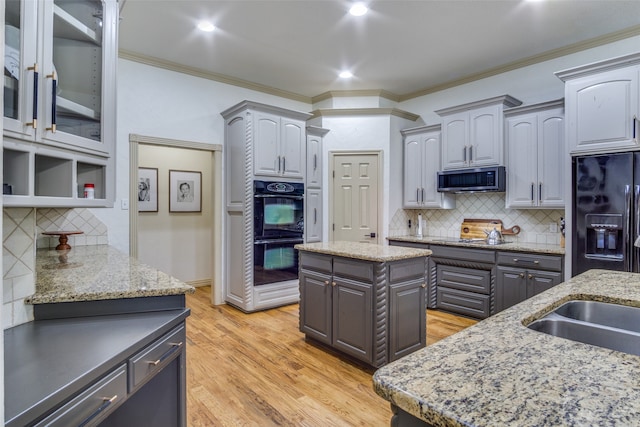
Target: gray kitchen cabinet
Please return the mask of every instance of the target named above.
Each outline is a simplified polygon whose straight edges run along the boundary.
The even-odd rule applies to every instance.
[[[305,242],[309,243],[322,241],[323,237],[323,153],[323,138],[329,130],[314,126],[307,126],[306,172],[305,193]]]
[[[450,209],[455,208],[455,196],[448,193],[437,193],[437,173],[440,169],[441,153],[441,138],[440,125],[419,127],[402,130],[404,148],[403,181],[403,206],[408,209],[415,208],[435,208]]]
[[[485,318],[561,283],[564,279],[563,268],[565,256],[525,252],[488,249],[482,249],[390,240],[389,245],[432,249],[433,254],[429,259],[429,282],[426,295],[427,308],[444,310],[480,319]]]
[[[255,129],[254,154],[254,172],[255,176],[272,177],[280,177],[289,179],[300,180],[304,179],[306,133],[304,120],[267,113],[260,111],[255,111],[254,125]]]
[[[112,207],[115,194],[114,154],[116,127],[116,84],[118,13],[117,0],[89,1],[17,1],[7,2],[5,7],[6,53],[11,60],[5,61],[4,90],[3,151],[4,182],[11,185],[11,194],[3,195],[3,206]],[[84,185],[88,183],[94,184],[95,194],[93,200],[84,196]]]
[[[426,257],[382,263],[300,251],[300,330],[307,338],[317,341],[374,367],[378,367],[421,348],[426,345],[426,310],[424,294],[425,290]]]
[[[75,317],[40,319],[5,330],[5,425],[9,427],[29,425],[46,426],[86,425],[119,426],[127,425],[165,427],[186,426],[186,344],[185,320],[189,313],[188,309],[172,309],[144,312],[146,305],[142,300],[136,307],[141,312]]]
[[[497,261],[496,310],[501,311],[555,286],[563,281],[563,257],[546,255],[505,252],[498,252]]]
[[[507,173],[506,208],[565,208],[564,186],[565,178],[565,157],[566,149],[564,141],[565,136],[563,100],[559,100],[540,104],[516,107],[505,111],[506,127],[505,131],[507,160],[506,165]]]
[[[321,189],[307,188],[305,196],[305,223],[304,227],[305,237],[305,242],[309,243],[322,241],[323,233],[323,214],[322,191]]]
[[[522,102],[508,95],[504,95],[453,107],[437,110],[436,113],[442,117],[442,170],[497,165],[502,165],[504,161],[503,122],[503,109],[520,105]]]
[[[220,113],[225,120],[224,167],[225,171],[224,212],[223,223],[227,232],[223,243],[225,254],[224,298],[226,302],[248,312],[296,303],[300,300],[297,280],[290,280],[254,286],[254,181],[269,177],[278,177],[277,181],[303,182],[304,173],[306,132],[305,123],[310,114],[280,108],[250,101],[243,101]]]
[[[638,118],[640,117],[640,53],[633,54],[558,72],[555,75],[565,82],[565,103],[567,123],[567,141],[570,153],[575,154],[633,150],[640,147]]]
[[[436,297],[436,303],[435,308],[446,310],[476,318],[483,319],[495,313],[495,306],[492,301],[495,289],[495,252],[491,250],[456,248],[444,246],[431,245],[432,255],[432,277],[435,276],[435,281],[430,285]]]

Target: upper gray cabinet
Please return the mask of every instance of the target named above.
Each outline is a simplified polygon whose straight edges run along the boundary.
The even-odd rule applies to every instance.
[[[305,210],[305,242],[309,243],[322,241],[323,233],[323,138],[330,130],[314,126],[307,126],[306,169]]]
[[[513,108],[505,111],[506,163],[507,173],[506,208],[549,208],[564,209],[565,205],[564,188],[561,184],[565,182],[565,163],[566,149],[564,141],[565,130],[563,100],[559,100],[540,104]]]
[[[520,101],[508,95],[500,96],[435,111],[442,117],[442,170],[497,165],[503,165],[503,109],[520,105]]]
[[[115,136],[115,79],[117,60],[117,41],[118,9],[116,0],[80,0],[29,1],[7,0],[5,13],[6,41],[6,55],[12,59],[5,62],[4,93],[4,136],[25,140],[34,141],[107,157],[111,155]]]
[[[115,84],[117,59],[118,4],[116,0],[57,0],[37,1],[6,0],[5,4],[5,71],[3,88],[4,104],[3,134],[4,170],[3,182],[10,185],[11,191],[3,196],[4,206],[31,206],[88,207],[111,206],[114,199],[114,150],[116,135],[116,88]],[[89,183],[95,186],[95,198],[86,198],[82,187]]]
[[[437,192],[437,173],[440,169],[441,138],[440,125],[419,127],[402,130],[404,149],[403,206],[410,209],[437,208],[450,209],[455,208],[455,196]]]
[[[256,176],[277,177],[285,177],[291,179],[300,180],[304,179],[306,128],[305,121],[287,117],[256,111],[254,119],[255,130],[254,153],[254,172]]]
[[[567,142],[571,154],[620,151],[640,148],[638,119],[640,115],[640,54],[634,54],[558,72],[555,74],[565,82],[565,102],[567,125]]]

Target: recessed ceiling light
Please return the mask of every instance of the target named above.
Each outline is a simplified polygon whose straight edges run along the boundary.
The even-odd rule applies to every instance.
[[[206,32],[210,32],[214,31],[216,27],[210,22],[206,21],[202,21],[197,24],[197,28],[202,31]]]
[[[365,15],[368,11],[368,10],[367,6],[363,3],[356,3],[350,8],[349,13],[354,16],[360,16]]]
[[[343,71],[339,73],[339,77],[345,79],[347,79],[353,77],[353,74],[349,71]]]

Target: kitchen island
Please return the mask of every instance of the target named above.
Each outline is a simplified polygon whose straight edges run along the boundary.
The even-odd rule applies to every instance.
[[[394,414],[392,425],[476,426],[635,425],[640,417],[640,357],[556,337],[528,329],[526,325],[572,299],[609,302],[640,307],[640,274],[591,270],[474,325],[467,329],[383,367],[374,374],[373,381],[375,392],[391,403]]]
[[[189,309],[185,307],[185,294],[195,292],[193,288],[106,245],[75,247],[69,251],[38,250],[36,257],[36,293],[27,299],[27,303],[34,304],[34,321],[4,330],[5,386],[5,426],[40,425],[91,425],[186,426],[186,339],[185,320],[189,315]]]
[[[340,352],[370,366],[378,367],[426,346],[426,306],[425,295],[429,250],[349,242],[325,242],[295,245],[300,254],[300,331],[305,333],[307,339]]]

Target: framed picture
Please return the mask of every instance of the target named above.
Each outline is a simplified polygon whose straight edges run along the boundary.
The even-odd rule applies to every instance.
[[[142,168],[142,167],[138,169],[138,212],[158,212],[158,168]]]
[[[201,200],[202,196],[201,179],[201,172],[189,171],[169,170],[169,212],[201,212]]]

